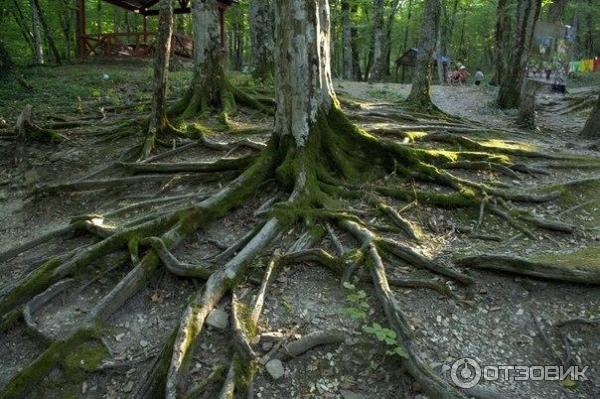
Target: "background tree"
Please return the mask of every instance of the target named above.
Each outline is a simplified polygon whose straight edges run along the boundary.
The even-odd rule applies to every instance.
[[[422,25],[419,43],[419,50],[416,57],[416,63],[415,72],[410,93],[408,99],[414,106],[428,108],[433,108],[430,93],[430,89],[433,59],[434,51],[436,47],[441,14],[441,4],[440,0],[425,0],[422,21]]]
[[[184,97],[169,111],[169,115],[187,118],[200,114],[206,115],[212,110],[218,110],[221,114],[222,120],[226,123],[229,114],[237,112],[236,101],[269,113],[268,109],[241,91],[232,86],[226,76],[224,66],[224,50],[221,45],[217,0],[192,0],[193,37],[194,41],[194,66],[192,83]]]
[[[273,61],[272,57],[273,51],[273,16],[271,0],[257,0],[255,1],[250,1],[249,8],[249,22],[251,39],[253,75],[260,80],[267,80],[272,78],[273,70]]]
[[[37,64],[44,64],[44,54],[42,44],[41,23],[40,19],[39,10],[36,5],[35,0],[29,0],[30,7],[31,11],[32,31],[33,40],[34,56],[34,62]]]
[[[516,0],[516,12],[514,16],[512,24],[513,29],[510,42],[505,32],[496,33],[496,39],[506,41],[501,44],[497,43],[498,47],[502,46],[504,54],[500,56],[504,63],[503,67],[504,71],[501,74],[497,73],[499,88],[497,103],[502,108],[517,108],[519,105],[521,92],[528,60],[535,27],[541,11],[541,0]],[[504,19],[510,14],[506,13],[503,17]],[[506,29],[505,25],[502,29]]]
[[[580,136],[587,138],[596,138],[594,139],[600,138],[600,94],[598,100],[595,105],[591,112],[583,129]]]

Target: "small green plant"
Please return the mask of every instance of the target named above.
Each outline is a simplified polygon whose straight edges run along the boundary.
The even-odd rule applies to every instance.
[[[361,322],[361,330],[370,335],[388,347],[386,354],[398,356],[403,358],[407,358],[408,354],[405,348],[398,344],[396,332],[376,322],[369,323],[369,315],[373,313],[371,308],[367,300],[368,296],[366,292],[357,288],[355,284],[344,282],[343,286],[346,290],[346,300],[348,304],[343,310],[343,313],[352,319]]]

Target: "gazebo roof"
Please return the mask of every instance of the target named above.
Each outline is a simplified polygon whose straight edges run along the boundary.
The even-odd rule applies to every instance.
[[[158,14],[158,10],[153,7],[159,3],[159,0],[103,0],[106,2],[111,4],[142,15],[154,15]],[[189,13],[190,11],[189,4],[191,0],[178,0],[179,8],[174,9],[176,13]],[[238,0],[218,0],[219,5],[226,8],[234,3],[238,3]]]

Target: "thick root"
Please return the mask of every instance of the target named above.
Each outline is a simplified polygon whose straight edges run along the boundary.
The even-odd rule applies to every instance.
[[[600,284],[600,271],[591,269],[555,265],[551,263],[531,261],[527,259],[523,258],[505,255],[480,255],[461,258],[456,260],[457,265],[471,268],[491,270],[545,279],[557,281],[569,282],[583,284]]]

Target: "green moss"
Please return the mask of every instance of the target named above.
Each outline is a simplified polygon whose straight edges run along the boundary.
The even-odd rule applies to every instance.
[[[0,314],[4,323],[7,314],[14,310],[14,307],[20,304],[24,301],[41,292],[47,288],[57,280],[54,275],[54,271],[61,265],[60,259],[55,258],[48,261],[41,266],[26,277],[24,282],[15,287],[0,303]]]
[[[0,393],[1,398],[20,398],[27,397],[29,392],[41,382],[54,368],[58,367],[64,369],[67,380],[81,382],[87,373],[97,367],[100,361],[109,355],[106,350],[96,339],[96,331],[89,329],[82,329],[63,340],[55,341],[36,359],[12,378]]]
[[[531,261],[545,263],[555,265],[560,267],[569,268],[582,269],[600,272],[600,246],[591,246],[585,248],[579,249],[575,251],[567,253],[553,253],[535,256],[530,259]]]

